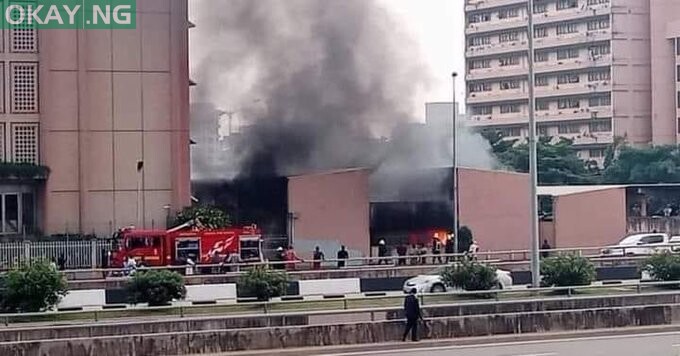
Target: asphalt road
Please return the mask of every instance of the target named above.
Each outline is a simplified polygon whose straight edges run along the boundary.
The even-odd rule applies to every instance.
[[[671,332],[669,333],[643,334],[571,339],[524,342],[467,346],[450,346],[427,348],[419,348],[417,344],[404,344],[405,349],[337,354],[333,356],[369,356],[384,355],[415,356],[559,356],[674,356],[680,356],[680,332]]]

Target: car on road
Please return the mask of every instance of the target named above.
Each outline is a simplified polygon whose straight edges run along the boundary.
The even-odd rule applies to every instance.
[[[635,234],[627,236],[620,241],[615,245],[602,249],[601,254],[606,257],[642,256],[651,255],[655,253],[668,251],[673,252],[680,252],[680,236],[673,236],[663,233],[643,233],[641,234]]]
[[[403,286],[403,290],[406,294],[415,289],[417,293],[440,293],[450,291],[461,290],[446,285],[441,278],[441,274],[447,266],[442,266],[426,274],[417,276],[406,280]],[[513,285],[513,280],[510,272],[508,271],[497,269],[496,274],[497,284],[494,289],[507,289]]]

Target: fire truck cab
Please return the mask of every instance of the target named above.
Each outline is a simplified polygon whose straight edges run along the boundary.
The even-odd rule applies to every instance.
[[[240,255],[242,262],[262,262],[262,235],[256,225],[249,226],[220,229],[209,229],[190,227],[167,230],[139,230],[132,227],[120,229],[114,236],[115,245],[111,260],[111,266],[121,268],[128,256],[149,266],[184,265],[189,259],[196,263],[208,264],[213,263],[217,260],[222,261],[228,256],[235,253]]]

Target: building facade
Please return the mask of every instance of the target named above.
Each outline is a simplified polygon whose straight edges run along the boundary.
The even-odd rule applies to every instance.
[[[536,113],[538,132],[541,136],[562,137],[573,139],[581,158],[603,161],[605,147],[613,142],[615,137],[623,137],[631,144],[647,144],[653,140],[651,63],[650,44],[650,0],[535,0],[534,5],[534,48]],[[506,137],[520,139],[528,136],[528,0],[465,0],[466,19],[467,105],[470,125],[501,130]]]
[[[64,30],[24,28],[2,31],[0,38],[0,72],[2,76],[0,116],[0,157],[4,162],[43,165],[50,168],[48,178],[17,182],[0,181],[1,234],[96,234],[104,237],[120,226],[164,227],[169,213],[190,203],[189,161],[189,96],[187,0],[139,0],[137,4],[137,25],[135,30],[100,29],[94,30]]]

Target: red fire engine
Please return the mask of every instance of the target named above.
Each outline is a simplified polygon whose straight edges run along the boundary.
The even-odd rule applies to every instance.
[[[111,266],[121,268],[127,256],[143,262],[148,266],[184,265],[189,258],[196,263],[214,263],[215,254],[221,262],[226,256],[238,252],[243,262],[257,262],[262,261],[261,245],[262,241],[261,232],[256,225],[218,229],[198,228],[189,224],[185,224],[169,230],[141,230],[130,227],[119,230],[113,237],[116,243],[111,258]]]

